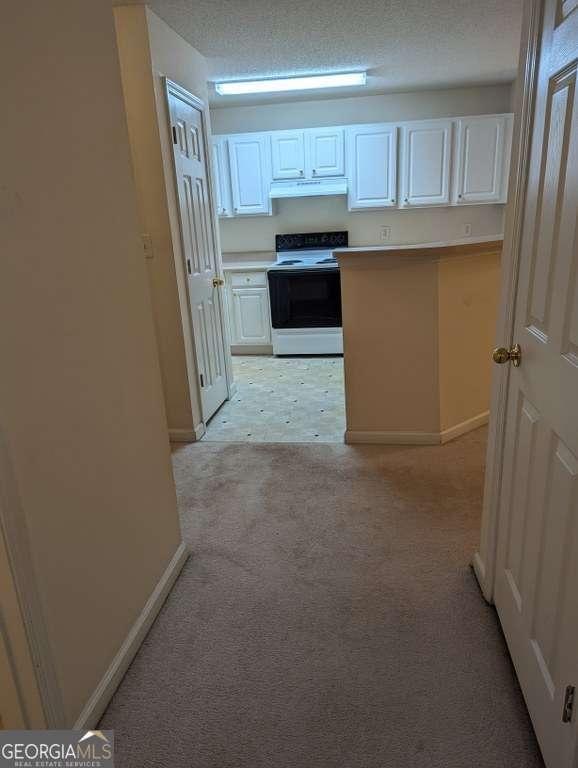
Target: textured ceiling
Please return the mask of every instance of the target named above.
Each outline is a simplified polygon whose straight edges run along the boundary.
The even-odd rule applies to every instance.
[[[368,85],[364,88],[338,90],[340,94],[374,93],[510,81],[515,77],[520,33],[522,0],[354,0],[185,0],[148,0],[150,7],[208,59],[210,81],[320,73],[362,69],[368,71]],[[213,90],[211,101],[216,106],[287,100],[287,96],[268,96],[218,97]],[[335,97],[336,91],[319,93],[311,91],[295,98],[315,98],[322,94]]]

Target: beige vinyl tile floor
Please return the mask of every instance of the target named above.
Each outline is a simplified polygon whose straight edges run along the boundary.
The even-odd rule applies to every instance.
[[[345,429],[345,412],[343,362],[342,357],[303,357],[233,356],[233,369],[237,390],[232,400],[225,403],[210,420],[203,440],[223,442],[299,442],[342,443]]]

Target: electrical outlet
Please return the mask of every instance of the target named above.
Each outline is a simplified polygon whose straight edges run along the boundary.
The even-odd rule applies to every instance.
[[[382,242],[386,242],[390,240],[391,238],[391,227],[385,225],[380,227],[380,238]]]
[[[467,223],[463,225],[463,236],[466,237],[470,237],[472,234],[472,227],[471,223]]]

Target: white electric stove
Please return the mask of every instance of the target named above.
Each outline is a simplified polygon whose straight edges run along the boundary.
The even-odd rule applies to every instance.
[[[275,355],[324,354],[342,354],[343,350],[341,319],[341,299],[339,266],[332,254],[333,248],[348,247],[348,232],[329,232],[282,235],[276,235],[276,262],[268,271],[268,279],[271,310],[273,351]]]

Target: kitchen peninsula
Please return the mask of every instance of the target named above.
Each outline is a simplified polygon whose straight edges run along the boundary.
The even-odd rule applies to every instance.
[[[436,243],[394,246],[346,248],[333,250],[340,266],[342,300],[347,426],[345,438],[347,443],[437,444],[446,442],[485,423],[488,417],[490,391],[491,357],[497,313],[502,237],[491,236]]]

